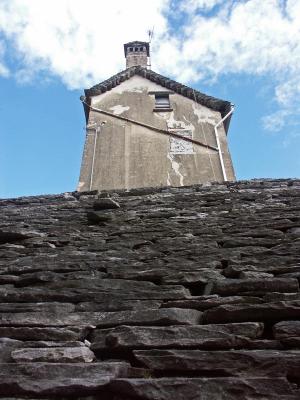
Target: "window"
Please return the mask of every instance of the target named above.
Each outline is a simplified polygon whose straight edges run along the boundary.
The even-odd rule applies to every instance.
[[[155,108],[158,109],[170,109],[170,103],[169,94],[167,93],[165,94],[155,94]]]

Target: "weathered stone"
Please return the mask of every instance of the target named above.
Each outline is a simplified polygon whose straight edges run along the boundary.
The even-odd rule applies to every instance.
[[[175,350],[144,350],[134,351],[135,357],[147,367],[152,370],[161,371],[201,371],[202,374],[213,373],[213,372],[223,376],[271,376],[269,377],[290,375],[288,376],[300,379],[300,351],[255,350],[257,351],[241,350],[219,351],[181,350]]]
[[[103,350],[107,348],[113,349],[124,348],[129,348],[133,349],[142,348],[165,348],[176,347],[191,348],[195,347],[212,348],[229,348],[238,347],[243,343],[247,343],[247,339],[254,339],[260,337],[263,331],[263,324],[257,323],[245,323],[243,324],[236,324],[214,325],[154,327],[122,326],[112,329],[96,329],[91,333],[92,350]]]
[[[226,378],[176,378],[149,379],[116,379],[112,381],[109,386],[112,391],[119,395],[127,395],[133,398],[149,400],[208,400],[206,399],[215,400],[224,399],[228,400],[247,399],[269,399],[272,395],[276,398],[288,395],[296,395],[300,393],[284,378],[277,377],[273,378],[228,377]]]
[[[88,334],[90,330],[88,327],[76,326],[71,327],[67,326],[63,328],[54,328],[48,327],[44,328],[36,327],[28,327],[22,326],[20,327],[0,327],[0,337],[9,337],[14,339],[23,340],[35,340],[39,341],[43,340],[48,341],[72,341],[81,340],[85,338]]]
[[[294,293],[281,293],[275,292],[273,293],[269,293],[263,296],[263,300],[266,302],[287,301],[298,300],[300,300],[300,292]]]
[[[240,304],[224,305],[205,311],[203,315],[203,321],[208,324],[217,323],[234,322],[257,321],[273,322],[288,319],[300,318],[300,301],[282,301],[273,303],[255,304],[249,305],[245,304],[239,305]]]
[[[206,268],[196,270],[184,271],[181,266],[172,266],[172,268],[145,268],[145,265],[142,269],[134,267],[130,268],[108,267],[108,277],[111,278],[140,280],[157,281],[163,284],[172,284],[199,283],[204,284],[213,279],[224,279],[224,277],[219,270],[210,269]]]
[[[120,208],[120,205],[114,200],[110,198],[100,198],[96,200],[93,205],[94,210],[99,211],[99,210],[110,209],[116,209]]]
[[[181,284],[196,283],[205,284],[211,280],[221,280],[225,278],[219,270],[204,269],[197,271],[185,272],[181,272],[170,273],[162,277],[161,282],[164,284]]]
[[[3,363],[12,362],[11,353],[14,350],[22,346],[24,342],[17,340],[16,340],[9,338],[7,338],[3,337],[5,338],[0,338],[0,363]]]
[[[222,295],[233,295],[239,293],[248,292],[255,293],[256,291],[261,292],[267,292],[271,291],[276,292],[299,292],[299,282],[295,279],[291,279],[275,278],[273,279],[249,279],[245,280],[239,279],[229,279],[218,281],[213,282],[208,284],[205,290],[205,294],[214,294],[214,293]]]
[[[109,284],[106,288],[101,289],[96,287],[88,289],[84,287],[84,282],[80,283],[83,286],[75,289],[69,287],[65,288],[61,284],[59,288],[54,287],[50,289],[37,287],[25,288],[20,288],[16,289],[11,287],[7,288],[0,288],[0,301],[9,302],[47,302],[72,302],[76,303],[92,301],[101,302],[113,301],[113,298],[129,300],[139,300],[180,299],[190,297],[189,290],[180,285],[167,285],[161,286],[155,285],[150,282],[137,282],[140,283],[150,283],[149,287],[136,285],[131,287],[126,288],[121,285],[115,284],[113,288],[109,288]]]
[[[0,396],[7,395],[14,396],[18,395],[41,396],[59,396],[63,397],[68,396],[85,396],[102,390],[109,382],[113,378],[118,377],[127,376],[129,365],[123,362],[116,362],[110,363],[103,362],[99,363],[44,363],[4,364],[0,364]]]
[[[73,312],[75,309],[75,305],[70,303],[62,303],[56,302],[52,303],[51,302],[47,303],[0,303],[0,313],[15,313],[22,312],[20,313],[29,312],[51,312],[55,313],[59,312],[64,313]]]
[[[283,321],[278,323],[273,326],[273,333],[275,338],[279,340],[280,340],[292,337],[299,337],[300,340],[300,321]]]
[[[91,211],[87,212],[87,218],[89,223],[96,224],[101,223],[110,222],[114,219],[114,215],[113,214],[109,212],[94,211]]]
[[[274,276],[274,275],[269,273],[263,272],[248,271],[244,271],[240,273],[239,278],[242,279],[258,279],[273,278]]]
[[[97,199],[95,194],[72,194],[1,200],[1,231],[21,233],[31,237],[0,244],[0,336],[2,361],[9,362],[0,368],[0,397],[21,398],[98,398],[120,400],[156,398],[214,399],[298,400],[297,387],[280,379],[281,373],[291,382],[299,382],[299,366],[291,358],[289,349],[300,350],[300,338],[298,330],[300,292],[295,283],[300,274],[300,243],[298,239],[300,200],[300,180],[261,180],[219,184],[197,185],[187,188],[139,189],[122,193],[103,193],[104,200],[112,196],[120,201],[121,207],[115,209],[103,208],[96,210]],[[171,360],[179,359],[178,364],[168,361],[172,369],[158,370],[139,368],[130,369],[126,378],[144,377],[152,388],[136,393],[110,392],[107,382],[111,377],[110,373],[89,372],[96,362],[74,362],[81,351],[89,353],[89,346],[96,349],[98,358],[115,360],[130,359],[133,364],[141,366],[141,361],[133,358],[133,351],[148,350],[152,355],[168,349]],[[88,223],[86,214],[90,212],[113,216],[107,221]],[[201,311],[209,319],[228,323],[202,325]],[[206,286],[220,288],[220,294],[202,295]],[[180,350],[198,351],[202,356],[187,358]],[[165,375],[170,376],[170,388],[161,384]],[[11,352],[22,358],[22,363],[12,361]],[[257,388],[263,376],[268,379]],[[220,375],[228,375],[220,384]],[[243,323],[231,323],[227,321],[247,321]],[[190,367],[181,369],[185,361]],[[39,360],[49,360],[46,365]],[[163,365],[164,355],[159,362]]]
[[[276,246],[276,245],[281,243],[282,239],[278,239],[274,238],[270,239],[271,238],[262,238],[245,237],[241,238],[235,238],[224,240],[223,245],[224,248],[232,248],[236,247],[249,246],[249,245],[254,246],[271,247]]]
[[[130,310],[157,309],[161,307],[162,301],[156,300],[130,300],[114,298],[109,299],[105,298],[103,302],[83,302],[76,305],[76,311],[94,311],[98,312],[103,311],[117,311]],[[187,308],[195,308],[193,307],[184,307]],[[0,310],[1,308],[1,302],[0,304]],[[176,308],[176,306],[173,307]]]
[[[219,306],[225,304],[254,304],[261,303],[264,301],[258,297],[240,296],[219,297],[218,295],[210,295],[204,296],[195,297],[192,299],[167,301],[162,304],[162,307],[167,308],[171,307],[180,308],[189,308],[196,309],[202,311]]]
[[[78,347],[89,347],[90,343],[85,340],[84,342],[78,341],[40,341],[36,340],[38,341],[28,341],[22,342],[22,348],[44,348],[65,347],[73,347],[71,348]]]
[[[225,268],[223,272],[225,277],[232,278],[239,278],[242,272],[248,272],[267,273],[276,274],[294,272],[300,272],[300,267],[295,266],[291,266],[295,261],[288,256],[286,257],[275,257],[263,255],[263,259],[259,259],[257,253],[255,256],[253,255],[247,259],[244,259],[244,264],[232,264]],[[280,265],[280,262],[284,264],[285,265]]]
[[[124,324],[135,325],[154,325],[199,324],[202,312],[191,309],[169,308],[167,309],[154,309],[131,311],[109,312],[83,312],[64,314],[38,313],[5,313],[0,316],[0,326],[5,327],[11,326],[15,327],[22,326],[26,327],[30,326],[43,327],[77,326],[78,324],[89,326],[107,327]]]
[[[16,350],[12,351],[11,356],[14,361],[19,363],[26,362],[38,362],[69,363],[92,362],[94,359],[94,353],[86,347],[51,347],[47,348],[20,348]]]
[[[5,243],[11,243],[15,242],[29,238],[29,235],[19,232],[9,231],[5,231],[1,230],[0,233],[0,244]]]

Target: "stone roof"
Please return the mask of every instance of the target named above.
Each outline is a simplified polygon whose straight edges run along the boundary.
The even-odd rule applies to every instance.
[[[159,74],[142,66],[134,66],[125,70],[94,86],[89,89],[85,89],[85,95],[87,98],[99,95],[108,91],[134,76],[135,75],[139,75],[168,89],[183,96],[195,101],[200,104],[216,111],[219,111],[223,117],[231,110],[231,103],[211,96],[206,95],[194,89]],[[230,116],[223,124],[227,133],[230,121]],[[88,119],[89,108],[85,106],[85,114]]]
[[[300,275],[300,180],[255,180],[177,188],[135,189],[128,191],[72,193],[1,200],[0,261],[0,361],[0,396],[7,398],[77,398],[125,400],[142,399],[152,400],[237,399],[299,399],[300,363],[300,295],[298,282]]]

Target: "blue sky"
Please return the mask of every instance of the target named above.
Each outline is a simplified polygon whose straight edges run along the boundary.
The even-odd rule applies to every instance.
[[[152,67],[155,71],[189,85],[209,95],[232,101],[236,106],[229,132],[229,143],[237,179],[295,177],[300,177],[300,102],[300,0],[224,0],[154,0],[150,1],[138,0],[101,2],[94,0],[0,0],[0,86],[1,92],[0,123],[0,197],[11,197],[49,193],[58,193],[76,190],[85,135],[84,113],[79,98],[84,89],[98,83],[123,69],[125,65],[122,43],[136,39],[147,40],[147,30],[155,26],[152,44]]]

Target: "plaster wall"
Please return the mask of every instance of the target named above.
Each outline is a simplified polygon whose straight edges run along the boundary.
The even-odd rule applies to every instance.
[[[89,116],[87,133],[78,188],[80,191],[92,189],[127,189],[140,187],[163,186],[182,186],[213,181],[223,182],[223,177],[218,153],[194,143],[181,141],[181,154],[173,152],[179,142],[168,135],[154,131],[151,127],[173,131],[179,134],[187,134],[195,140],[212,146],[216,146],[214,131],[214,126],[221,118],[221,114],[178,94],[170,94],[170,101],[171,111],[161,112],[152,111],[155,107],[155,97],[148,92],[162,91],[167,92],[165,88],[139,76],[135,76],[102,95],[92,97],[92,106],[109,112],[115,115],[142,122],[150,127],[143,127],[133,123],[91,111]],[[231,159],[228,149],[225,129],[221,125],[218,130],[225,167],[228,180],[235,180]],[[97,137],[95,146],[95,134]],[[96,134],[96,125],[98,129]]]

